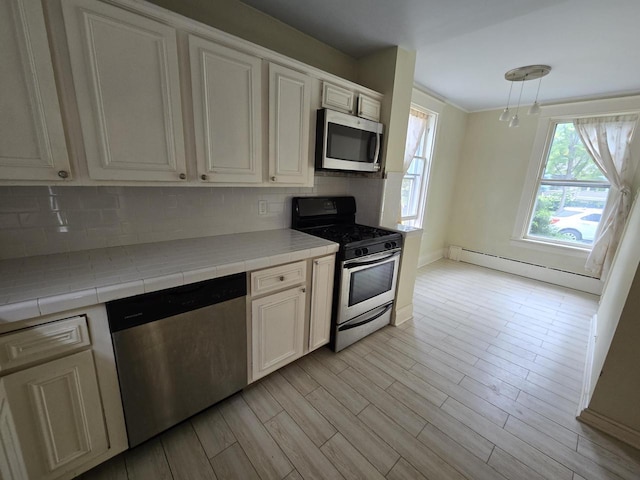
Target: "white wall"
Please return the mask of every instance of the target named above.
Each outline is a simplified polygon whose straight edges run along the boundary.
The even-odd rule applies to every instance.
[[[429,177],[421,243],[418,264],[423,265],[441,258],[447,243],[448,232],[451,224],[451,220],[453,199],[461,155],[461,148],[466,129],[467,113],[449,104],[444,103],[421,91],[414,88],[412,102],[438,114],[434,147]]]
[[[381,121],[385,126],[383,147],[385,180],[384,185],[384,194],[381,200],[380,224],[393,229],[400,219],[400,197],[404,152],[414,76],[416,51],[407,51],[398,47],[390,47],[362,58],[358,60],[358,80],[361,84],[384,94]]]
[[[636,197],[628,222],[601,298],[597,316],[597,327],[589,396],[593,400],[588,407],[613,419],[622,415],[630,415],[622,411],[616,412],[616,405],[640,398],[640,385],[637,380],[637,369],[628,367],[632,365],[636,366],[640,364],[640,350],[637,345],[640,340],[640,326],[637,300],[634,309],[626,312],[627,323],[626,332],[618,332],[618,327],[622,322],[623,311],[626,303],[640,298],[640,282],[636,279],[634,291],[631,284],[638,275],[638,266],[640,262],[640,201]],[[637,413],[635,417],[635,428],[640,431],[640,411],[635,403],[634,409]],[[625,371],[633,378],[621,379]],[[635,393],[631,396],[623,394],[630,389]],[[621,422],[625,423],[624,419],[617,418]]]
[[[344,53],[256,9],[237,0],[148,0],[152,3],[214,27],[282,54],[352,81],[356,81],[356,60]]]

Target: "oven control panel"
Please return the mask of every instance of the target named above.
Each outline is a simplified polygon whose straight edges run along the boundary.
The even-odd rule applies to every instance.
[[[367,242],[367,246],[361,246],[357,245],[349,246],[344,249],[344,253],[343,260],[349,260],[387,251],[398,250],[402,248],[402,237],[399,233],[396,239],[384,239],[387,240],[374,243]]]

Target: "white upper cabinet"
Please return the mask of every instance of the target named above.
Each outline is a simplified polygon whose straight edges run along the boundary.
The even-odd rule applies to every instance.
[[[209,181],[215,183],[262,183],[262,130],[261,119],[262,97],[261,74],[262,62],[260,58],[242,53],[201,38],[189,36],[189,45],[191,69],[198,178],[202,181]]]
[[[346,113],[354,113],[354,105],[355,93],[349,90],[332,84],[325,81],[322,85],[322,107],[345,112]]]
[[[69,159],[62,122],[41,2],[30,0],[1,0],[0,6],[0,180],[62,180],[70,177]]]
[[[381,102],[377,100],[362,94],[358,94],[358,106],[357,115],[363,118],[378,122],[380,119]]]
[[[97,180],[186,181],[185,157],[176,35],[175,29],[140,15],[94,0],[68,0],[62,4],[73,75],[90,178]]]
[[[310,124],[311,78],[306,75],[272,63],[269,66],[269,179],[271,183],[286,184],[304,184],[308,183],[310,153],[309,134]]]

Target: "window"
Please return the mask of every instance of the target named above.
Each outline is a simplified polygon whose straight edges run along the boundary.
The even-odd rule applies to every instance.
[[[401,218],[402,224],[421,228],[425,208],[427,187],[432,153],[435,127],[436,114],[412,106],[410,113],[409,131],[406,148],[405,158],[409,157],[410,164],[402,180],[401,195]],[[411,136],[412,121],[421,124],[420,130],[421,134],[412,141]]]
[[[603,173],[595,163],[590,155],[571,121],[553,123],[553,134],[546,153],[545,163],[538,176],[535,203],[529,217],[526,238],[540,240],[550,243],[575,246],[590,249],[606,203],[610,184]]]

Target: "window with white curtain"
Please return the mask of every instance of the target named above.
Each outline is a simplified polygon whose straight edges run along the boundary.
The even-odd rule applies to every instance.
[[[545,153],[544,163],[538,176],[535,201],[529,216],[526,237],[550,243],[573,246],[591,250],[607,200],[610,184],[603,172],[596,164],[587,149],[575,127],[573,121],[554,121],[552,125],[553,131]]]
[[[409,127],[405,155],[405,172],[402,183],[401,196],[401,224],[420,228],[422,225],[426,202],[427,190],[437,115],[434,113],[416,106],[412,105],[410,112]]]

